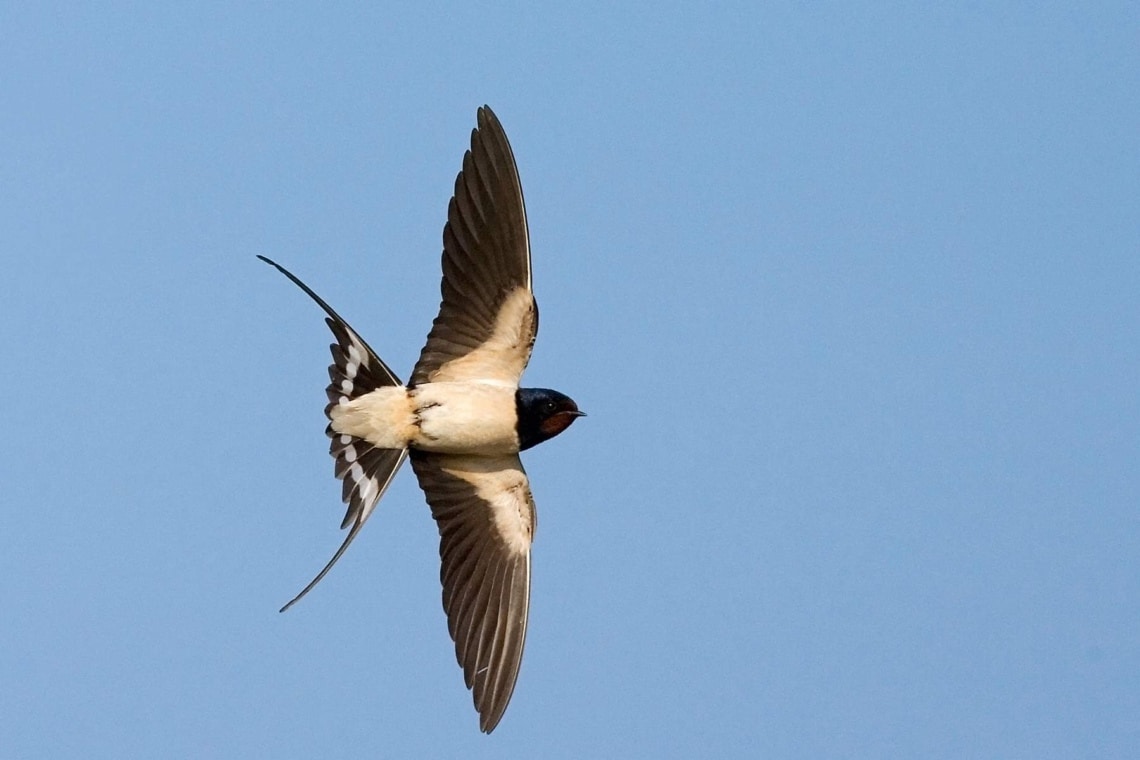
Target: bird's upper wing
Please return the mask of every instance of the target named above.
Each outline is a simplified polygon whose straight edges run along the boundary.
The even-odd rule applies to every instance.
[[[439,527],[443,601],[458,660],[480,716],[480,728],[489,734],[500,721],[513,692],[523,653],[529,607],[530,551],[537,518],[528,480],[518,456],[488,457],[431,454],[413,449],[410,460]]]
[[[538,314],[532,291],[529,242],[523,195],[514,158],[503,128],[489,106],[478,110],[478,126],[472,133],[470,150],[466,152],[449,206],[442,257],[442,303],[410,381],[411,387],[428,382],[481,379],[517,384],[528,361],[538,328]]]
[[[330,451],[335,460],[334,471],[337,478],[343,481],[342,497],[348,508],[341,527],[350,529],[339,549],[314,579],[280,611],[286,610],[309,592],[328,572],[344,553],[369,517],[406,457],[406,450],[379,448],[360,438],[335,433],[329,425],[325,432],[331,438]],[[328,314],[326,321],[336,340],[330,347],[333,360],[328,369],[330,382],[326,389],[327,399],[326,416],[334,405],[356,398],[381,387],[400,386],[400,380],[361,337],[322,299],[298,278],[279,264],[263,256],[257,257],[275,267],[313,299]]]

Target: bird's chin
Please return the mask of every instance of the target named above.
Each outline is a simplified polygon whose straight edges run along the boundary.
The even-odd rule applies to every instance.
[[[584,415],[578,411],[561,411],[552,415],[542,422],[540,427],[547,438],[553,437],[559,434],[565,430],[579,417]]]

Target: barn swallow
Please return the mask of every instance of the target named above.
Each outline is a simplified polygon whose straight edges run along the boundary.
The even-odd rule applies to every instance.
[[[326,302],[284,267],[260,255],[311,297],[327,314],[326,321],[334,336],[325,411],[330,448],[348,509],[341,526],[349,532],[329,563],[281,612],[299,601],[327,574],[359,532],[407,457],[410,461],[439,529],[443,604],[458,661],[480,717],[480,729],[489,734],[499,723],[511,698],[519,672],[528,621],[531,549],[536,522],[535,503],[518,453],[561,433],[583,414],[568,396],[550,389],[518,387],[537,334],[538,310],[533,294],[529,238],[522,190],[514,157],[501,124],[488,106],[478,109],[477,125],[456,180],[443,233],[441,306],[407,386]]]

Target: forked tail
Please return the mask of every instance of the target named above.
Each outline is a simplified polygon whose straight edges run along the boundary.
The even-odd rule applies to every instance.
[[[363,439],[334,432],[330,424],[325,431],[331,440],[329,453],[335,458],[335,476],[343,482],[342,499],[348,506],[341,528],[350,528],[343,542],[332,558],[309,584],[282,608],[283,612],[305,596],[328,572],[343,554],[372,512],[407,456],[407,450],[378,448]],[[327,314],[326,321],[336,340],[330,347],[333,359],[329,367],[330,382],[326,389],[328,403],[325,408],[326,417],[334,406],[347,403],[378,388],[402,385],[401,381],[358,334],[322,299],[298,278],[276,262],[259,254],[258,258],[276,268],[314,300]]]

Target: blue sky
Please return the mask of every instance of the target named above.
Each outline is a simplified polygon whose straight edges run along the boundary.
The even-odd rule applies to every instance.
[[[4,481],[0,525],[0,753],[7,757],[404,757],[1133,758],[1140,755],[1140,46],[1140,11],[1127,3],[922,7],[926,4],[725,3],[698,10],[650,4],[426,6],[414,11],[337,4],[53,5],[0,7],[0,459]],[[255,254],[280,260],[330,302],[405,377],[438,307],[440,235],[454,178],[481,103],[494,107],[512,140],[526,193],[542,327],[526,382],[568,392],[591,416],[524,456],[539,509],[530,633],[518,689],[496,733],[480,735],[440,607],[436,529],[410,471],[402,473],[351,550],[317,590],[284,616],[276,613],[336,549],[343,510],[323,433],[328,334],[317,308]]]

